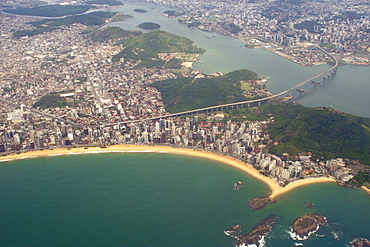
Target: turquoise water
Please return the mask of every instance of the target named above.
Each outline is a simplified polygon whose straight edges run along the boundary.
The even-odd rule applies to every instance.
[[[243,231],[248,231],[262,219],[270,214],[277,214],[278,222],[274,230],[267,238],[266,246],[294,246],[294,241],[288,239],[287,231],[290,223],[297,217],[310,212],[316,212],[327,216],[332,225],[318,232],[324,237],[315,237],[305,242],[305,246],[346,246],[355,235],[370,238],[370,232],[367,224],[370,220],[370,200],[364,191],[343,188],[331,183],[309,185],[292,191],[278,198],[278,202],[258,211],[251,211],[246,205],[249,199],[266,195],[267,189],[265,184],[234,168],[215,161],[192,157],[168,154],[144,153],[113,153],[109,154],[80,155],[38,158],[0,163],[0,246],[233,246],[234,240],[223,235],[223,230],[238,223],[243,225]],[[232,191],[232,184],[239,180],[245,183],[239,191]],[[334,229],[343,233],[339,240],[334,240],[330,232]],[[307,209],[304,204],[305,200],[315,203],[315,209]]]

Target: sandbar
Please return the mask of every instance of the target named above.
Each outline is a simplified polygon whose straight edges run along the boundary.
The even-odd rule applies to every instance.
[[[262,181],[268,185],[272,191],[269,197],[273,199],[280,195],[300,186],[314,183],[331,182],[336,182],[336,180],[330,177],[326,177],[302,179],[291,183],[284,187],[279,186],[275,181],[263,175],[250,165],[244,163],[231,157],[218,154],[206,151],[199,151],[190,149],[165,146],[130,145],[112,145],[105,148],[97,147],[88,147],[87,149],[83,147],[73,148],[63,148],[51,149],[39,151],[35,151],[9,155],[0,157],[0,161],[7,161],[27,158],[43,156],[70,155],[75,154],[105,152],[128,152],[132,151],[147,152],[159,152],[170,153],[193,156],[204,158],[221,162],[237,168]]]

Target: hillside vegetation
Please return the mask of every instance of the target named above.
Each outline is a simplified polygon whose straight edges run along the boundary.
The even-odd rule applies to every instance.
[[[39,99],[32,107],[36,108],[39,107],[42,109],[52,108],[61,107],[65,107],[67,104],[66,99],[62,97],[61,97],[59,93],[54,92],[46,95]]]
[[[150,30],[160,29],[162,27],[159,24],[151,22],[145,22],[140,24],[137,26],[143,29]]]
[[[370,119],[342,113],[329,108],[310,108],[290,103],[271,103],[255,109],[242,109],[238,111],[231,111],[231,114],[237,117],[239,115],[249,115],[261,120],[273,117],[275,118],[274,123],[270,124],[266,130],[271,136],[272,142],[278,142],[278,145],[271,145],[269,150],[274,153],[279,154],[286,152],[292,155],[296,155],[302,152],[311,152],[315,154],[317,158],[321,158],[330,159],[339,157],[344,158],[357,159],[361,160],[364,164],[370,165]]]
[[[95,7],[91,5],[61,5],[58,4],[54,5],[46,5],[38,6],[31,8],[6,9],[2,11],[9,13],[21,15],[39,16],[46,17],[60,17],[70,15],[74,15],[83,13],[90,9]]]
[[[116,6],[123,5],[123,2],[116,0],[92,0],[85,2],[88,4],[100,4],[104,5],[105,4],[111,6]]]
[[[130,31],[124,30],[118,27],[108,27],[106,28],[97,30],[91,33],[91,39],[96,42],[104,42],[110,40],[115,40],[126,39],[142,33],[139,31]]]
[[[302,22],[294,25],[294,28],[302,30],[302,29],[306,29],[306,30],[311,33],[315,33],[318,32],[314,30],[314,27],[317,26],[322,26],[322,25],[315,21],[307,20],[306,20]]]
[[[175,35],[164,31],[157,30],[151,32],[142,34],[131,38],[123,42],[125,48],[120,52],[113,57],[113,61],[118,62],[122,57],[126,60],[132,59],[142,61],[138,64],[137,68],[144,67],[158,67],[181,68],[181,62],[176,59],[172,59],[171,61],[166,61],[158,59],[158,53],[174,53],[178,52],[193,53],[203,53],[205,50],[195,47],[192,41],[186,38]]]
[[[196,79],[193,77],[189,77],[159,81],[153,83],[152,86],[158,89],[161,93],[166,110],[172,113],[222,104],[237,102],[247,100],[243,93],[240,81],[255,79],[257,78],[257,74],[248,70],[238,70],[222,76],[207,78],[200,78]]]
[[[13,35],[16,39],[24,36],[32,36],[47,32],[50,32],[63,26],[70,25],[76,23],[80,23],[89,26],[99,26],[104,24],[106,19],[112,18],[116,13],[114,12],[110,12],[96,11],[98,12],[93,12],[86,14],[78,15],[74,15],[63,18],[57,19],[44,19],[39,21],[29,22],[37,29],[23,30],[16,31]]]

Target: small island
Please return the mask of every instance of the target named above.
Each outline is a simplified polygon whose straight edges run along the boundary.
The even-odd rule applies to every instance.
[[[291,225],[291,237],[295,240],[305,240],[309,238],[312,233],[314,233],[319,230],[321,225],[326,224],[327,221],[325,217],[319,214],[315,213],[311,214],[308,214],[304,216],[297,218]]]
[[[271,198],[265,197],[261,197],[263,198],[256,198],[249,200],[248,204],[247,204],[250,208],[250,209],[254,211],[254,210],[258,210],[264,208],[266,205],[274,202]]]
[[[147,11],[143,9],[134,9],[135,12],[142,13],[146,13]]]
[[[150,30],[160,29],[161,26],[159,24],[151,22],[145,22],[140,24],[137,26],[143,29]]]

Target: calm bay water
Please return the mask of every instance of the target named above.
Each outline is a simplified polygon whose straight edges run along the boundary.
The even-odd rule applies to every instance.
[[[147,153],[111,153],[108,154],[77,155],[29,159],[0,163],[0,246],[233,246],[234,240],[223,235],[223,230],[238,223],[243,225],[243,232],[248,231],[262,219],[270,214],[275,214],[279,217],[275,229],[267,238],[266,246],[294,246],[295,241],[288,239],[289,224],[297,217],[307,213],[317,212],[327,216],[331,224],[318,233],[321,237],[315,236],[305,242],[304,246],[346,246],[355,235],[370,238],[370,233],[367,225],[370,220],[370,200],[365,191],[346,189],[330,183],[309,185],[290,192],[277,199],[278,203],[270,205],[264,209],[253,212],[246,205],[249,199],[268,194],[265,184],[234,168],[217,162],[199,158],[169,154]],[[232,184],[239,180],[243,181],[244,185],[239,191],[232,191]],[[305,200],[315,203],[315,209],[307,209],[304,204]],[[340,240],[333,239],[334,230],[340,234]]]
[[[304,67],[292,62],[277,55],[262,49],[246,49],[242,40],[218,34],[189,29],[185,25],[179,24],[175,18],[166,18],[160,14],[170,8],[143,2],[124,2],[125,6],[108,9],[111,11],[121,11],[135,16],[122,22],[111,23],[107,26],[118,26],[127,30],[138,30],[137,25],[143,22],[155,22],[161,25],[161,30],[167,31],[193,40],[195,45],[206,49],[206,53],[198,58],[199,62],[194,63],[193,69],[203,71],[207,73],[222,72],[226,73],[238,69],[249,69],[254,71],[262,77],[270,77],[268,84],[268,90],[273,93],[278,93],[287,89],[310,77],[328,69],[330,66],[326,64],[309,67]],[[318,87],[314,90],[313,86],[308,85],[305,89],[308,93],[299,98],[297,101],[306,106],[315,107],[321,106],[332,107],[343,112],[366,117],[370,117],[370,111],[366,108],[370,103],[370,98],[367,94],[370,90],[370,67],[356,66],[343,66],[338,69],[337,75],[322,87]],[[138,8],[145,9],[148,13],[138,13],[132,10]]]

